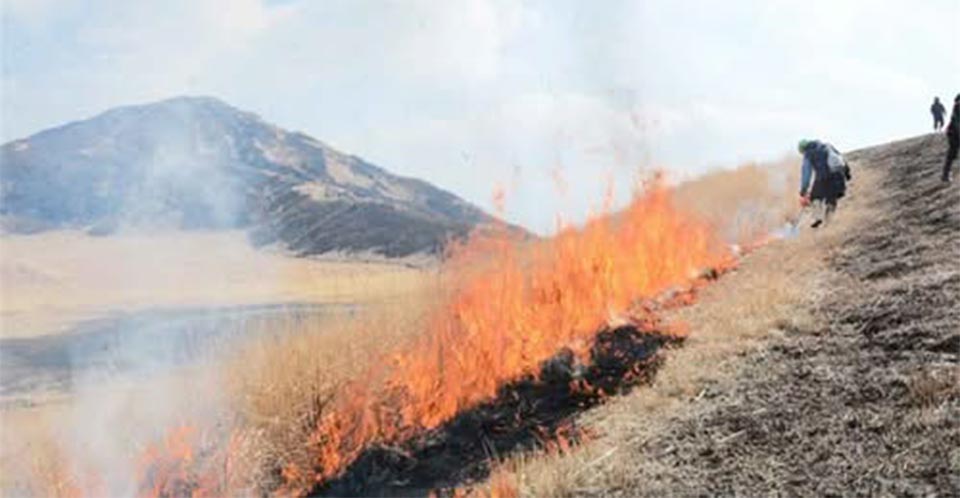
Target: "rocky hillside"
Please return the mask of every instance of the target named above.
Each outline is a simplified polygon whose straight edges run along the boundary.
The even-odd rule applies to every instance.
[[[484,212],[452,194],[419,180],[396,176],[357,157],[339,152],[305,134],[287,131],[215,99],[203,97],[181,97],[147,105],[116,108],[92,118],[45,131],[3,145],[0,160],[0,208],[5,232],[31,232],[56,228],[78,228],[105,235],[122,229],[200,229],[247,228],[258,245],[278,242],[299,254],[318,254],[332,251],[370,252],[392,257],[422,252],[436,252],[448,238],[462,236],[473,227],[491,220]]]

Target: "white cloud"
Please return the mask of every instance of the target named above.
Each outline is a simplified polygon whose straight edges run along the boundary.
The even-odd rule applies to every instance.
[[[69,0],[5,0],[2,4],[2,11],[5,18],[30,25],[36,25],[46,20]]]
[[[545,201],[553,191],[550,173],[560,168],[571,187],[568,217],[576,219],[595,203],[607,174],[626,184],[636,168],[658,164],[686,174],[714,165],[778,155],[799,137],[817,135],[851,146],[924,131],[931,94],[950,95],[960,89],[960,34],[948,28],[960,21],[960,5],[954,0],[932,0],[928,2],[784,0],[759,4],[750,1],[682,3],[663,0],[602,2],[596,5],[567,0],[347,1],[172,0],[166,3],[95,0],[81,8],[76,0],[7,0],[2,107],[5,140],[112,107],[186,93],[214,94],[282,126],[300,130],[398,172],[423,177],[486,206],[494,183],[518,184],[516,220],[547,229],[558,201]]]

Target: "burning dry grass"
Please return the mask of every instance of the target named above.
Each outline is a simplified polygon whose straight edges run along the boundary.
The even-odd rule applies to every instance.
[[[439,307],[428,314],[426,327],[410,346],[393,355],[388,369],[376,368],[345,386],[318,420],[311,442],[316,458],[312,469],[294,468],[292,474],[300,477],[305,471],[321,482],[339,474],[372,444],[393,444],[449,421],[456,414],[494,397],[501,386],[527,375],[536,375],[540,365],[565,347],[582,359],[590,349],[593,337],[611,313],[625,312],[634,300],[652,297],[674,286],[683,286],[694,279],[698,269],[722,265],[727,256],[705,227],[674,208],[666,189],[653,183],[614,222],[609,218],[596,219],[581,229],[565,231],[553,239],[519,251],[513,243],[500,240],[474,239],[467,247],[456,251],[447,266],[454,274],[452,291]],[[303,483],[293,482],[294,489],[303,489]]]
[[[249,479],[243,486],[299,494],[343,472],[370,446],[398,443],[443,424],[461,412],[493,398],[504,384],[538,373],[540,366],[565,347],[581,359],[589,354],[594,336],[611,315],[625,312],[635,300],[653,297],[671,288],[693,283],[700,269],[725,264],[729,257],[723,244],[705,226],[675,208],[666,189],[654,183],[618,218],[600,218],[579,229],[568,230],[551,240],[519,248],[509,239],[480,237],[455,251],[446,265],[434,302],[406,303],[400,315],[372,322],[368,320],[314,334],[302,334],[241,355],[241,367],[230,376],[237,384],[234,398],[240,402],[239,418],[214,447],[238,444],[222,461],[203,461],[218,457],[219,451],[183,453],[178,445],[171,446],[181,454],[154,454],[147,489],[157,495],[230,492],[232,488],[202,488],[209,480],[205,469],[230,468]],[[185,467],[175,462],[195,462]]]
[[[637,301],[692,282],[699,269],[727,264],[722,242],[707,225],[677,210],[667,192],[655,185],[625,212],[563,233],[550,241],[524,246],[484,238],[457,252],[442,274],[394,305],[364,318],[347,322],[281,323],[280,329],[297,329],[252,344],[227,367],[227,391],[234,413],[211,437],[177,426],[172,432],[191,444],[160,444],[151,450],[146,494],[233,493],[240,489],[301,493],[345,470],[370,445],[393,444],[439,425],[480,402],[492,398],[505,383],[537,373],[542,363],[566,347],[584,358],[598,329]],[[579,484],[625,473],[623,450],[609,435],[630,433],[636,443],[639,427],[651,427],[715,374],[715,364],[771,329],[771,323],[807,289],[791,280],[804,281],[815,257],[806,253],[812,242],[801,242],[793,248],[759,253],[737,277],[738,284],[722,284],[708,295],[744,294],[733,303],[713,296],[699,310],[681,314],[695,329],[690,348],[675,351],[652,389],[616,402],[590,418],[607,435],[580,450],[549,459],[522,457],[506,462],[486,488],[489,494],[510,496],[517,488],[538,495],[561,495],[577,491]],[[680,189],[679,198],[688,200],[734,240],[743,240],[781,224],[788,211],[779,205],[784,195],[769,173],[722,173]],[[764,178],[762,188],[744,190],[756,174]],[[203,438],[215,441],[210,452],[196,442]],[[719,212],[738,212],[732,223]],[[210,468],[219,473],[215,484],[208,478]]]
[[[306,442],[313,436],[318,420],[345,385],[364,374],[371,363],[406,344],[423,328],[426,311],[437,297],[430,292],[411,292],[404,298],[366,312],[351,320],[341,317],[320,321],[291,321],[279,326],[297,331],[255,341],[240,351],[227,367],[228,388],[235,413],[240,422],[240,430],[247,438],[243,449],[245,473],[248,479],[244,486],[262,490],[275,489],[296,476],[280,474],[282,468],[310,469],[315,464],[316,455]]]
[[[205,234],[126,236],[111,240],[74,233],[57,233],[22,237],[6,237],[0,243],[3,264],[0,321],[4,338],[46,334],[107,312],[130,312],[142,306],[205,306],[287,302],[354,303],[361,312],[377,317],[366,330],[343,317],[309,320],[302,318],[237,319],[237,326],[255,329],[234,337],[260,337],[240,355],[230,372],[251,372],[246,376],[225,374],[220,363],[206,365],[204,376],[219,387],[199,386],[197,372],[175,370],[156,379],[117,377],[108,363],[101,372],[69,372],[70,392],[46,392],[46,368],[65,368],[60,357],[35,359],[38,389],[4,399],[0,412],[0,496],[97,496],[134,494],[128,481],[138,478],[133,467],[123,477],[110,460],[98,470],[76,467],[94,454],[108,453],[132,467],[146,455],[150,438],[164,441],[156,427],[192,428],[183,438],[191,443],[207,438],[208,446],[223,436],[224,426],[212,427],[211,413],[198,414],[187,400],[200,398],[201,404],[222,404],[224,387],[236,395],[238,413],[250,415],[252,429],[234,446],[247,452],[230,458],[237,468],[246,462],[271,457],[270,450],[283,442],[278,430],[261,430],[263,415],[296,425],[292,410],[304,409],[297,389],[311,382],[314,391],[323,391],[326,377],[307,374],[305,363],[325,374],[348,372],[337,353],[347,351],[346,333],[362,339],[352,342],[374,352],[375,337],[387,338],[386,314],[397,318],[411,312],[429,284],[428,270],[387,263],[348,261],[315,261],[253,251],[238,234]],[[283,402],[276,398],[276,413],[265,409],[266,400],[252,401],[265,393],[284,393],[290,397]],[[44,278],[36,278],[36,273],[16,269],[45,267]],[[232,424],[238,417],[230,415],[215,423]],[[170,445],[159,444],[154,450],[166,452]],[[98,484],[88,477],[100,474],[103,482]],[[355,365],[363,363],[359,352],[353,356]],[[257,385],[249,382],[254,374],[262,377]],[[168,416],[178,410],[180,417]]]
[[[860,171],[851,197],[832,223],[824,229],[804,232],[797,238],[773,243],[747,258],[735,273],[706,289],[700,303],[676,313],[693,331],[682,348],[670,352],[650,388],[637,391],[586,414],[582,422],[599,436],[572,451],[521,455],[501,463],[500,472],[512,472],[523,496],[560,497],[617,493],[630,495],[629,489],[645,489],[644,479],[660,474],[657,461],[639,459],[644,445],[662,431],[673,418],[698,409],[697,400],[710,396],[732,380],[738,368],[737,357],[759,346],[768,337],[810,327],[815,318],[808,305],[818,293],[830,292],[824,286],[830,277],[823,255],[841,241],[844,233],[855,228],[869,212],[862,198],[876,183],[875,172]],[[920,382],[916,389],[918,399],[923,399],[928,391],[940,389],[941,382]]]
[[[423,281],[401,298],[357,308],[352,317],[341,313],[321,317],[298,315],[273,317],[250,322],[248,339],[226,358],[210,364],[178,369],[157,379],[123,379],[85,387],[82,392],[57,395],[30,407],[5,407],[2,412],[3,448],[0,466],[0,496],[82,497],[87,496],[135,496],[228,495],[243,489],[275,489],[282,479],[271,462],[286,462],[308,466],[313,456],[304,444],[314,427],[312,419],[333,393],[378,355],[405,343],[405,337],[424,327],[416,319],[433,296]],[[89,416],[109,415],[107,419],[87,420]],[[101,449],[99,438],[112,439]],[[111,467],[113,463],[123,463],[122,471]],[[100,460],[103,452],[115,460]],[[77,406],[83,403],[98,405],[94,407]],[[88,438],[82,433],[101,434]]]
[[[77,393],[63,393],[38,400],[36,406],[5,406],[2,413],[2,459],[0,463],[0,492],[5,496],[44,496],[77,498],[87,496],[128,496],[133,494],[138,476],[138,463],[154,444],[164,444],[163,429],[181,425],[184,419],[209,420],[208,410],[219,406],[218,375],[212,367],[185,368],[159,380],[119,379],[82,387]],[[150,443],[155,439],[162,443]]]
[[[17,467],[7,462],[3,462],[3,472],[0,472],[0,496],[18,496],[25,493],[31,496],[47,496],[56,498],[81,497],[81,485],[78,481],[79,470],[73,467],[75,463],[54,438],[48,437],[52,432],[52,424],[56,422],[49,411],[43,413],[33,412],[28,419],[21,414],[17,417],[21,430],[32,433],[34,441],[28,451],[23,453],[25,460],[18,463]],[[29,479],[19,479],[14,470],[31,474]]]

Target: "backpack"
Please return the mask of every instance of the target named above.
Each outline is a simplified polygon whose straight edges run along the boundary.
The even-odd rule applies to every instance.
[[[831,145],[827,145],[827,160],[826,160],[829,171],[833,174],[844,174],[847,169],[847,164],[845,159],[842,154]]]

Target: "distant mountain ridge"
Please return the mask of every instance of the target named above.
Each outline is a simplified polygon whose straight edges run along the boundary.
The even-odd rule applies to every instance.
[[[4,144],[0,150],[0,212],[5,232],[26,232],[57,228],[80,228],[103,234],[127,227],[198,229],[247,228],[257,244],[279,243],[301,255],[336,251],[374,253],[390,257],[438,251],[449,237],[462,237],[474,227],[494,221],[489,215],[458,197],[421,180],[394,175],[355,156],[342,153],[303,133],[286,131],[212,97],[179,97],[150,104],[115,108],[87,120],[78,121]]]

